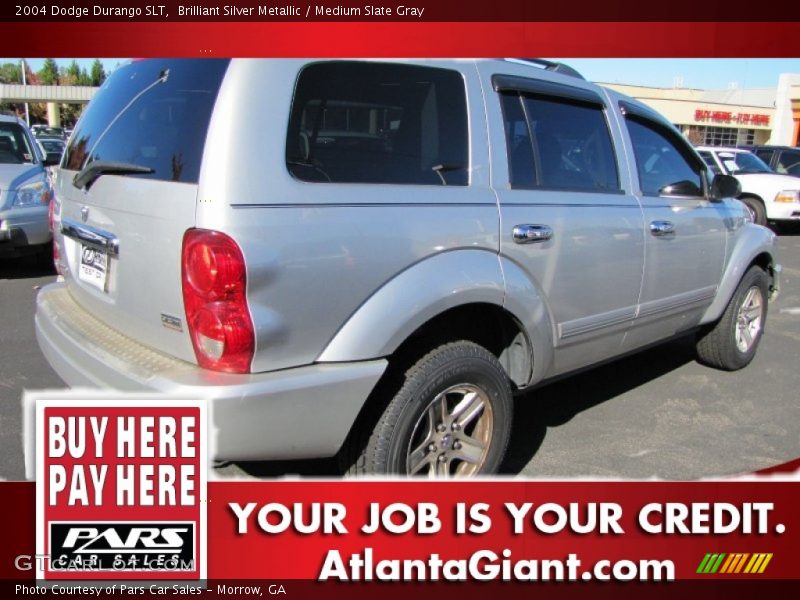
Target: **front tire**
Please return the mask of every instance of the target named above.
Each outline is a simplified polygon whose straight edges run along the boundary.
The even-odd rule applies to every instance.
[[[730,371],[741,369],[751,362],[755,354],[763,333],[767,315],[768,302],[769,278],[759,266],[753,266],[745,273],[720,320],[699,335],[696,348],[699,361],[709,366]]]
[[[440,346],[424,356],[406,372],[402,385],[383,411],[363,451],[351,469],[353,474],[395,474],[433,478],[467,477],[496,473],[504,456],[510,435],[513,409],[512,394],[507,376],[495,356],[479,345],[464,340]]]
[[[766,226],[767,224],[766,208],[762,202],[754,197],[746,196],[741,199],[755,224]]]

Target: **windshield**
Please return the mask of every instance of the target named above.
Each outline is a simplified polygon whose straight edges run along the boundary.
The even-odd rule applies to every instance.
[[[721,161],[730,174],[769,173],[773,172],[768,165],[755,155],[749,152],[719,152],[718,155]]]
[[[60,141],[52,140],[40,140],[40,143],[46,152],[50,153],[55,152],[59,152],[63,151],[64,145]]]
[[[0,164],[15,164],[32,163],[34,160],[34,153],[33,153],[23,129],[19,124],[11,122],[0,122]]]
[[[92,100],[71,136],[64,162],[65,168],[78,171],[94,161],[108,161],[144,167],[150,170],[133,176],[162,180],[196,183],[199,177],[200,164],[210,117],[220,85],[229,61],[205,59],[155,59],[133,62],[115,71]]]

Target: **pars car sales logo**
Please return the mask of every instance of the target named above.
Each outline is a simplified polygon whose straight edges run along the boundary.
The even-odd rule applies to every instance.
[[[178,401],[170,399],[132,399],[129,395],[92,400],[56,399],[51,396],[36,399],[37,555],[47,558],[37,562],[37,578],[46,580],[91,579],[149,579],[198,580],[206,578],[206,403],[201,401]]]

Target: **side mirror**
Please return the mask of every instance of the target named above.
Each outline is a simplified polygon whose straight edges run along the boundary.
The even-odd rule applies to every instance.
[[[740,182],[733,176],[721,174],[717,174],[711,182],[710,195],[712,200],[720,201],[725,198],[737,198],[742,192]]]
[[[703,196],[702,190],[701,190],[696,183],[688,180],[683,180],[666,185],[659,190],[659,195],[676,196]]]

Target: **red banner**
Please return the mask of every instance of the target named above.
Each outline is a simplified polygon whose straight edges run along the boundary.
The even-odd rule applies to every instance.
[[[376,57],[550,56],[583,57],[800,57],[800,39],[796,22],[768,22],[758,23],[724,22],[709,23],[695,22],[487,22],[477,23],[409,22],[344,23],[194,22],[134,22],[119,23],[73,22],[68,24],[48,22],[20,22],[6,28],[0,39],[0,53],[7,55],[93,57],[100,56],[127,57],[167,56],[178,57]]]
[[[520,481],[428,483],[390,481],[370,482],[212,482],[208,487],[208,577],[213,580],[244,580],[356,582],[396,581],[463,582],[621,581],[654,582],[689,580],[761,581],[797,578],[796,558],[800,553],[800,517],[796,509],[800,501],[800,488],[796,482],[763,481],[729,482],[540,482]],[[33,484],[3,484],[1,506],[7,542],[0,550],[1,576],[9,580],[33,577]]]

